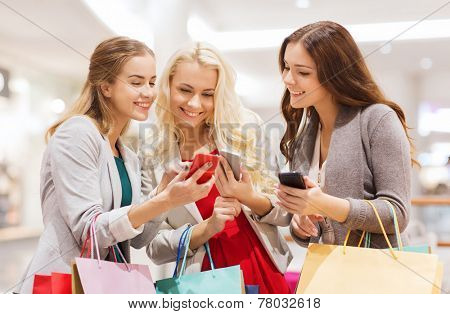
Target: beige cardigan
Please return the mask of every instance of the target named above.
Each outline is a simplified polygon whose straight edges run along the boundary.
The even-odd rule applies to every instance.
[[[75,116],[64,122],[50,139],[42,160],[40,184],[42,210],[44,229],[34,256],[24,275],[23,281],[14,290],[21,293],[31,293],[35,273],[46,274],[53,272],[70,273],[73,260],[79,256],[81,247],[86,238],[93,217],[99,213],[96,223],[96,233],[102,259],[110,259],[107,248],[114,244],[119,243],[126,259],[129,260],[131,246],[138,248],[144,247],[154,235],[156,230],[151,223],[136,229],[132,227],[127,214],[131,206],[120,207],[122,194],[120,179],[107,136],[101,134],[93,123],[86,116]],[[132,188],[132,205],[140,202],[140,167],[137,155],[119,142],[118,147],[124,160]]]

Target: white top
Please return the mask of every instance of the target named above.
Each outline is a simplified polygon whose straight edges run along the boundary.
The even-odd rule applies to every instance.
[[[320,167],[320,160],[321,130],[321,126],[319,123],[319,130],[318,130],[315,143],[314,152],[309,173],[309,178],[314,182],[321,188],[325,185],[325,178],[326,160],[322,163],[322,167]],[[318,243],[334,243],[334,237],[333,228],[330,221],[329,221],[328,217],[324,216],[324,221],[320,224],[322,232],[322,235]],[[324,215],[323,213],[320,214]]]
[[[314,152],[313,156],[309,173],[308,177],[320,187],[324,186],[325,180],[325,175],[326,159],[323,163],[321,168],[320,165],[320,154],[321,132],[321,126],[319,123],[319,129],[317,133],[316,138]]]

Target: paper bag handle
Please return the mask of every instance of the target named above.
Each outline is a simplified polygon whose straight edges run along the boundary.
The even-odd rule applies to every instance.
[[[179,275],[180,277],[184,274],[186,266],[187,258],[187,254],[188,254],[190,242],[193,230],[193,227],[191,226],[188,231],[184,243],[185,250],[181,269]],[[211,268],[211,270],[215,270],[215,268],[210,251],[209,245],[207,241],[204,245],[207,254],[210,262]]]
[[[397,259],[397,256],[395,254],[391,244],[387,236],[387,234],[384,227],[380,217],[376,208],[372,201],[367,200],[363,200],[367,203],[368,203],[373,210],[376,216],[382,231],[382,232],[389,247],[390,252],[394,259]],[[345,248],[346,248],[351,231],[350,229],[347,233],[344,243],[343,250],[344,255],[345,253]],[[363,232],[363,236],[361,238],[359,242],[359,246],[360,245],[365,232]]]

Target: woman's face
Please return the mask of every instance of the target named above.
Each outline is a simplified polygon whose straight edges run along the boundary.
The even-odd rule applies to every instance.
[[[331,100],[331,94],[320,84],[318,77],[316,64],[303,46],[302,42],[292,42],[287,45],[284,57],[285,67],[282,76],[284,83],[290,94],[290,105],[294,108],[300,109],[319,105],[325,101]]]
[[[170,83],[170,111],[174,114],[175,122],[178,126],[182,126],[197,127],[205,123],[206,119],[213,115],[214,107],[214,94],[218,79],[218,75],[217,70],[207,68],[195,62],[183,62],[178,64]]]
[[[135,56],[128,60],[123,66],[120,72],[116,78],[113,84],[106,84],[102,85],[102,89],[105,96],[109,99],[113,113],[119,121],[128,121],[130,118],[138,121],[145,121],[148,117],[148,111],[155,98],[155,91],[154,89],[156,77],[155,59],[148,53],[141,56]]]

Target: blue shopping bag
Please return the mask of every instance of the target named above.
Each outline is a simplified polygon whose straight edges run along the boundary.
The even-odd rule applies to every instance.
[[[157,281],[156,284],[156,290],[157,294],[240,294],[245,293],[243,281],[243,276],[239,265],[219,269],[215,269],[208,243],[205,243],[205,249],[211,264],[211,270],[192,274],[184,274],[186,266],[187,255],[193,228],[189,226],[182,235],[178,248],[177,261],[173,277]],[[178,275],[176,274],[180,258],[180,253],[184,247],[184,256],[182,260],[181,270]]]
[[[259,294],[259,285],[245,285],[245,293],[248,294]]]

